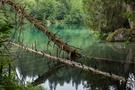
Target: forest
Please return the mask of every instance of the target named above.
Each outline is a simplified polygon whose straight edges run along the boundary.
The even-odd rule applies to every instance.
[[[70,90],[94,90],[98,89],[105,90],[134,90],[135,86],[135,74],[134,69],[135,51],[135,43],[134,45],[135,37],[135,0],[69,0],[0,0],[0,90],[63,90],[62,87],[65,90],[68,90],[68,88],[73,88]],[[66,84],[71,86],[66,87]]]

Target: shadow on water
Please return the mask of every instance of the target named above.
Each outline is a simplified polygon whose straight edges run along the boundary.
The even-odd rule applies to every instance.
[[[16,65],[20,75],[23,76],[22,79],[25,80],[29,77],[29,78],[33,78],[31,81],[33,85],[37,85],[40,84],[44,86],[45,88],[48,84],[49,86],[49,90],[68,90],[71,87],[75,87],[70,89],[72,90],[124,90],[132,90],[135,88],[135,84],[133,83],[121,83],[123,82],[117,80],[113,80],[104,76],[95,74],[91,72],[89,72],[83,71],[77,68],[63,64],[53,60],[51,60],[48,58],[44,58],[34,53],[27,52],[17,48],[12,48],[17,52],[14,54],[19,54],[20,58],[15,61],[15,65]],[[60,31],[58,34],[64,41],[69,43],[69,44],[77,47],[81,49],[81,52],[91,57],[96,57],[107,58],[105,59],[101,59],[95,60],[97,59],[81,58],[76,60],[77,62],[81,62],[87,65],[103,71],[109,72],[111,74],[113,73],[124,77],[128,79],[130,79],[134,80],[135,68],[134,64],[135,50],[135,44],[133,43],[130,44],[126,46],[125,47],[123,43],[118,43],[97,42],[100,40],[97,40],[94,34],[89,31],[83,26],[53,26],[49,28],[54,32]],[[29,47],[31,47],[35,45],[37,49],[46,53],[51,53],[51,55],[59,56],[65,58],[68,56],[65,52],[59,53],[58,54],[59,50],[55,45],[53,48],[53,43],[50,43],[50,45],[47,49],[47,39],[43,33],[36,30],[36,28],[32,28],[27,26],[28,27],[24,27],[24,29],[22,33],[21,38],[23,41],[23,43]],[[67,87],[64,85],[67,84],[67,83],[71,85]],[[61,89],[61,87],[66,87],[63,89]],[[17,35],[14,37],[17,38]]]

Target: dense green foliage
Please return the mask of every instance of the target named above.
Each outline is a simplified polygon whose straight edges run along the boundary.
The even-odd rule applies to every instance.
[[[10,47],[9,43],[11,40],[11,36],[10,38],[11,31],[14,27],[12,26],[15,26],[11,23],[9,21],[6,16],[2,13],[0,13],[0,90],[44,90],[43,87],[40,86],[34,87],[30,84],[27,84],[26,86],[20,82],[22,81],[19,80],[19,77],[18,79],[16,75],[16,71],[13,67],[14,65],[13,61],[15,57],[14,58],[13,53],[10,52]]]
[[[26,86],[21,84],[19,79],[16,78],[16,74],[15,70],[12,69],[13,62],[11,61],[15,59],[11,58],[13,57],[9,51],[8,46],[7,48],[7,43],[8,43],[10,39],[8,38],[10,38],[9,34],[12,28],[12,25],[10,23],[9,24],[7,20],[4,20],[5,21],[3,24],[3,18],[1,22],[1,18],[0,21],[0,90],[44,90],[43,88],[39,86],[35,87],[34,87],[30,84],[27,85],[27,87],[24,87]]]
[[[106,0],[108,1],[104,0],[83,0],[84,5],[82,6],[84,6],[84,10],[87,15],[87,17],[85,21],[86,24],[94,30],[103,31],[108,32],[113,31],[118,28],[123,27],[127,27],[125,26],[124,26],[127,21],[127,19],[125,19],[124,20],[123,15],[125,11],[126,10],[124,1],[122,0]]]
[[[11,60],[13,60],[12,56],[10,56],[10,53],[7,48],[8,48],[7,45],[7,44],[9,41],[10,40],[9,37],[10,30],[13,28],[11,24],[6,20],[8,19],[4,19],[4,16],[3,18],[1,13],[0,22],[0,89],[4,90],[8,90],[15,89],[13,90],[19,89],[17,82],[15,78],[15,75],[14,70],[12,73],[11,68],[12,63]]]
[[[28,7],[27,7],[35,17],[43,21],[49,20],[50,21],[53,23],[57,23],[55,24],[62,23],[77,24],[81,24],[83,23],[84,13],[83,15],[82,4],[82,0],[24,0],[23,3],[27,4]]]

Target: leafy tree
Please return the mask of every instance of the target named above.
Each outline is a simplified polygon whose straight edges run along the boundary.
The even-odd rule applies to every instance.
[[[82,8],[82,0],[77,1],[79,0],[37,0],[31,1],[31,4],[29,1],[25,0],[22,2],[25,3],[28,7],[29,9],[35,17],[38,17],[36,18],[43,21],[47,20],[51,20],[50,21],[55,23],[55,21],[61,22],[62,21],[64,23],[68,23],[72,24],[74,23],[76,24],[83,23],[83,16],[84,16]]]
[[[108,32],[113,31],[118,28],[122,27],[126,27],[128,26],[124,26],[125,22],[127,22],[127,19],[125,19],[124,20],[123,15],[126,10],[125,6],[126,6],[123,0],[107,0],[109,1],[103,0],[83,0],[84,5],[82,6],[84,6],[84,10],[87,15],[85,22],[88,26],[94,30],[103,31]]]
[[[19,89],[17,82],[15,78],[15,74],[11,69],[12,64],[11,60],[12,60],[14,59],[10,56],[10,52],[8,50],[7,43],[8,43],[10,39],[8,38],[10,38],[9,34],[11,29],[13,28],[12,24],[11,24],[7,21],[8,20],[4,18],[2,14],[1,13],[0,20],[0,89],[5,89],[3,90],[7,89],[5,90],[11,90],[11,88],[17,90],[15,89]]]
[[[82,1],[81,0],[80,1],[72,0],[69,2],[70,3],[69,14],[67,14],[67,16],[66,16],[66,21],[67,21],[67,23],[75,23],[75,24],[82,24],[83,23],[83,19],[84,19],[84,13],[82,9]],[[77,2],[77,3],[76,2]],[[75,4],[76,3],[76,4]]]
[[[25,86],[25,85],[21,83],[21,82],[16,76],[16,72],[13,67],[13,62],[14,58],[12,52],[11,54],[10,49],[9,42],[12,41],[10,36],[11,32],[11,31],[14,27],[13,22],[12,24],[7,16],[6,18],[7,13],[6,15],[6,10],[4,13],[0,13],[0,90],[25,90],[23,89],[28,90],[43,90],[43,87],[35,87],[28,85]],[[12,22],[14,21],[13,19]],[[0,11],[2,11],[1,9]]]

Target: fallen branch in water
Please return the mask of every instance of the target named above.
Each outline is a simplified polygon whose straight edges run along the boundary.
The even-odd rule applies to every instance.
[[[11,6],[12,6],[13,9],[16,10],[17,13],[23,16],[29,20],[32,24],[45,34],[48,38],[48,42],[47,47],[49,45],[50,41],[54,42],[54,44],[55,44],[61,49],[67,52],[68,54],[69,52],[70,57],[73,56],[80,57],[84,56],[78,51],[78,49],[71,46],[61,40],[61,38],[60,38],[55,34],[50,31],[44,24],[45,23],[43,23],[35,18],[35,17],[27,12],[26,12],[25,8],[17,3],[16,3],[11,0],[2,0],[2,2]]]
[[[55,33],[55,34],[50,31],[44,24],[35,18],[30,14],[26,12],[25,8],[20,5],[19,4],[14,2],[11,0],[4,0],[1,2],[3,2],[10,5],[11,6],[15,9],[17,13],[25,17],[26,18],[41,31],[48,37],[48,41],[47,46],[48,48],[48,46],[50,42],[50,41],[54,42],[54,46],[56,44],[60,49],[66,51],[68,54],[69,52],[69,57],[75,56],[80,57],[86,57],[90,59],[101,60],[111,60],[113,59],[100,58],[92,57],[85,55],[84,55],[78,51],[80,49],[73,46],[69,45],[61,40],[62,39],[58,37],[57,34],[58,32]]]
[[[37,78],[37,79],[32,82],[32,85],[35,86],[40,84],[47,80],[48,78],[57,73],[57,69],[58,70],[65,66],[65,64],[59,64],[58,62],[58,64],[54,66],[49,70],[42,75]]]
[[[121,80],[119,81],[124,82],[135,83],[135,81],[133,80],[129,80],[126,78],[115,74],[101,71],[97,69],[95,69],[89,66],[84,65],[84,64],[73,61],[67,59],[63,59],[58,57],[49,55],[50,54],[42,53],[44,52],[34,50],[30,48],[19,45],[11,42],[12,45],[22,48],[28,51],[33,52],[40,55],[44,57],[50,58],[52,61],[52,59],[66,64],[77,67],[78,68],[82,69],[86,71],[94,72],[96,74],[103,75],[107,77],[109,77],[116,80]]]

